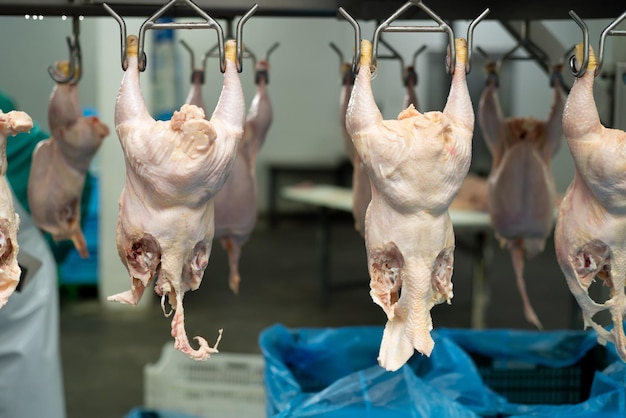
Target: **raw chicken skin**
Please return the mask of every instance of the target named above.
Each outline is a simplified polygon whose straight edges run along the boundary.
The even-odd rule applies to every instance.
[[[256,160],[260,149],[264,143],[273,119],[273,111],[267,88],[269,65],[267,61],[261,60],[257,64],[255,81],[257,85],[256,93],[251,103],[244,127],[243,138],[239,145],[234,166],[226,182],[215,198],[215,237],[220,239],[222,246],[226,249],[229,260],[229,287],[236,295],[239,291],[240,278],[239,263],[242,247],[247,241],[256,224],[257,219],[258,195],[256,175]]]
[[[111,296],[109,300],[136,305],[146,287],[158,276],[155,291],[162,299],[162,306],[165,314],[165,295],[175,311],[172,326],[175,347],[193,359],[202,360],[217,352],[221,331],[214,347],[210,347],[204,338],[195,337],[200,346],[197,350],[191,347],[184,328],[183,296],[186,291],[198,289],[208,262],[214,231],[214,196],[224,183],[233,165],[237,147],[242,137],[245,112],[244,98],[235,63],[236,46],[233,40],[226,43],[227,64],[222,92],[210,121],[206,120],[203,110],[194,105],[185,105],[168,121],[155,121],[148,112],[140,89],[137,54],[138,44],[136,36],[128,36],[128,65],[118,93],[115,111],[116,130],[124,152],[126,165],[126,183],[120,198],[120,210],[117,229],[117,245],[120,258],[130,273],[131,290]]]
[[[339,117],[342,131],[342,135],[346,152],[353,166],[352,189],[352,211],[355,224],[355,229],[363,236],[365,227],[365,217],[367,208],[371,200],[371,186],[366,167],[362,162],[358,154],[354,149],[351,137],[346,128],[346,114],[354,82],[354,76],[351,64],[344,64],[342,67],[342,87],[340,95],[340,112]]]
[[[595,60],[591,47],[589,63],[584,76],[576,79],[567,100],[563,117],[563,129],[575,163],[575,176],[561,203],[555,231],[555,245],[557,258],[570,290],[582,310],[585,327],[593,327],[601,344],[613,343],[620,358],[626,362],[626,340],[623,324],[626,308],[625,282],[626,268],[626,132],[616,129],[605,128],[600,122],[593,94]],[[588,289],[594,280],[600,280],[610,290],[610,298],[603,303],[597,303],[588,296]],[[613,327],[610,333],[594,321],[594,315],[605,310],[610,312]],[[582,62],[582,45],[577,45],[578,62]]]
[[[81,257],[86,258],[89,254],[81,226],[80,210],[82,194],[87,171],[94,156],[105,137],[109,135],[109,128],[95,116],[83,117],[76,83],[55,84],[49,103],[49,124],[52,137],[39,143],[33,152],[32,163],[28,186],[28,197],[33,219],[37,226],[51,234],[56,241],[71,239]],[[69,62],[58,62],[57,69],[60,73],[69,74]]]
[[[550,115],[546,121],[541,121],[530,118],[504,118],[497,95],[497,77],[494,72],[495,68],[488,68],[490,75],[479,104],[479,121],[485,141],[493,157],[492,167],[488,179],[489,210],[493,227],[502,245],[508,247],[513,263],[517,286],[521,295],[526,319],[540,329],[542,326],[529,301],[523,276],[524,256],[532,257],[543,251],[545,242],[554,225],[556,189],[550,163],[560,145],[563,136],[561,121],[565,99],[559,71],[555,72],[552,81],[554,93]]]
[[[469,170],[474,121],[474,115],[465,77],[466,43],[464,39],[456,39],[456,65],[447,104],[443,112],[428,112],[420,115],[412,106],[401,112],[397,120],[384,120],[374,101],[370,80],[371,42],[362,40],[360,67],[347,112],[347,129],[372,181],[372,199],[366,213],[365,236],[372,299],[384,310],[388,319],[382,339],[378,361],[386,370],[397,370],[411,357],[415,349],[429,356],[435,344],[429,332],[433,329],[429,310],[436,304],[451,300],[453,296],[451,281],[455,240],[448,208]]]
[[[14,292],[20,280],[21,272],[17,259],[19,248],[17,236],[20,222],[19,216],[14,209],[12,193],[5,176],[7,169],[6,145],[7,137],[23,132],[28,132],[33,126],[32,119],[23,111],[13,111],[6,113],[0,112],[0,309],[6,304],[9,298]]]

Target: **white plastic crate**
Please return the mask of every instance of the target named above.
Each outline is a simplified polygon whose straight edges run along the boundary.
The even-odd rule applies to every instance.
[[[144,369],[144,407],[157,410],[161,409],[184,413],[206,418],[227,417],[265,418],[266,414],[263,377],[264,373],[264,361],[262,355],[248,354],[220,353],[215,354],[205,361],[191,360],[168,343],[163,348],[161,357],[156,364],[147,364]]]

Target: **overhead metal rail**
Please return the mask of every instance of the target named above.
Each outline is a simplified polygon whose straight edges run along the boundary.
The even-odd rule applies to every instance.
[[[476,17],[486,8],[491,9],[489,20],[536,20],[569,19],[569,10],[574,10],[583,19],[612,19],[624,12],[624,5],[622,1],[557,0],[546,2],[546,0],[527,0],[516,2],[505,2],[498,0],[469,1],[465,0],[446,0],[446,20],[470,20]],[[404,4],[407,0],[259,0],[259,9],[254,16],[293,17],[338,17],[337,11],[340,6],[349,11],[352,17],[359,20],[377,20],[390,15]],[[30,15],[53,16],[109,16],[102,5],[106,0],[0,0],[0,15],[12,15],[19,16]],[[195,0],[197,6],[216,19],[230,19],[244,15],[256,1],[243,0]],[[120,15],[140,17],[151,16],[164,2],[160,0],[134,0],[124,1],[107,1]],[[168,12],[169,17],[191,17],[196,16],[186,6],[173,6]],[[399,19],[429,19],[426,15],[418,10],[411,10]]]

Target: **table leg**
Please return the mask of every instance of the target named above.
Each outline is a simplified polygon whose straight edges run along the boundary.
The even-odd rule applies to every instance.
[[[278,190],[277,180],[278,174],[275,169],[270,168],[269,171],[268,203],[268,222],[270,227],[275,228],[277,224],[277,198]]]
[[[330,216],[329,209],[321,206],[319,213],[318,242],[320,285],[320,302],[322,306],[328,306],[330,297],[331,285],[330,260]]]
[[[489,298],[489,288],[487,279],[489,266],[491,265],[492,254],[492,250],[488,233],[482,232],[477,235],[477,241],[480,247],[478,260],[473,256],[473,268],[471,318],[471,329],[482,329],[486,328],[486,323],[485,319]]]

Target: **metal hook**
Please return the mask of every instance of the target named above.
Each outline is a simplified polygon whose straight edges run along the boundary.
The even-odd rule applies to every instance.
[[[427,49],[427,47],[426,45],[422,45],[413,55],[412,60],[412,64],[414,68],[417,68],[417,58],[421,53]]]
[[[260,7],[256,4],[238,21],[236,30],[237,34],[236,42],[237,62],[237,68],[239,73],[243,72],[242,71],[243,49],[243,26],[256,11]]]
[[[279,47],[280,43],[278,42],[276,42],[270,47],[266,53],[265,57],[265,61],[269,62],[269,58],[272,52],[273,52]]]
[[[339,48],[335,43],[331,42],[330,41],[329,46],[338,54],[340,62],[340,67],[345,62],[342,51]]]
[[[353,27],[355,34],[355,52],[352,61],[352,70],[355,75],[358,71],[359,67],[359,61],[361,53],[361,44],[360,46],[361,38],[361,32],[360,27],[357,21],[344,10],[343,7],[339,7],[338,11]]]
[[[490,13],[490,9],[486,8],[478,17],[471,21],[468,27],[467,36],[467,53],[465,69],[466,74],[469,74],[471,70],[471,65],[473,49],[473,33],[478,23],[484,19],[486,15]]]
[[[205,73],[206,69],[206,62],[209,56],[209,52],[205,53],[202,58],[200,67],[196,67],[195,60],[195,53],[188,44],[184,40],[180,40],[181,45],[189,52],[191,59],[191,83],[198,81],[202,84],[204,84]]]
[[[243,58],[249,58],[252,60],[252,64],[253,68],[256,68],[257,59],[255,54],[250,49],[246,47],[246,48],[243,52]],[[208,58],[213,57],[218,57],[218,54],[215,54],[215,50],[219,49],[217,44],[214,46],[206,52],[203,59],[206,61]]]
[[[374,36],[372,52],[372,63],[375,68],[377,62],[378,44],[381,32],[444,32],[448,34],[450,46],[450,67],[446,70],[451,74],[453,73],[456,61],[456,53],[454,41],[454,34],[452,28],[429,8],[420,0],[410,0],[401,7],[388,18],[379,25],[375,31]],[[390,24],[409,8],[414,5],[420,8],[439,25],[437,26],[390,26]]]
[[[377,58],[382,59],[395,59],[399,60],[400,64],[401,79],[404,78],[404,74],[405,66],[404,60],[400,54],[387,42],[381,37],[379,41],[382,44],[391,52],[391,56],[380,56]]]
[[[67,36],[66,40],[70,54],[69,65],[70,66],[68,76],[59,74],[55,66],[48,66],[48,73],[54,81],[60,84],[70,83],[75,84],[80,80],[81,76],[80,69],[82,65],[82,57],[79,39],[80,31],[79,22],[80,18],[78,16],[74,16],[72,20],[72,37]]]
[[[578,25],[581,29],[583,33],[583,61],[581,67],[576,71],[575,64],[576,59],[574,54],[572,55],[569,60],[570,71],[575,77],[579,78],[583,76],[586,71],[587,66],[589,61],[589,31],[587,26],[583,20],[572,10],[570,10],[569,14],[572,18]]]
[[[139,64],[139,70],[144,71],[146,67],[146,55],[144,50],[145,38],[145,31],[153,29],[201,29],[199,28],[215,29],[218,36],[218,43],[220,50],[220,68],[223,73],[226,67],[225,59],[223,50],[224,46],[224,41],[223,30],[219,24],[190,0],[172,0],[162,7],[144,22],[140,27],[138,38],[139,50],[138,48]],[[156,20],[164,14],[164,13],[178,2],[184,2],[191,8],[201,17],[206,21],[202,22],[191,22],[187,23],[171,22],[157,23]]]
[[[594,77],[597,77],[600,73],[603,64],[604,52],[605,41],[607,36],[612,36],[616,35],[621,36],[626,36],[626,31],[617,31],[613,29],[626,18],[626,11],[617,18],[606,27],[601,34],[599,48],[598,52],[597,65],[594,73]]]
[[[107,3],[102,3],[104,8],[118,23],[120,27],[120,31],[121,57],[121,66],[124,72],[126,71],[128,66],[127,57],[127,49],[126,45],[127,31],[125,22],[122,17],[115,12]]]

